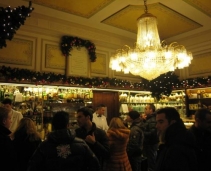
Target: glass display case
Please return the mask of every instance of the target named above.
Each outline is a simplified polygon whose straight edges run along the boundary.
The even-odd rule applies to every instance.
[[[76,111],[80,108],[84,106],[91,105],[92,101],[93,95],[92,89],[79,87],[68,87],[62,86],[44,85],[22,84],[0,83],[0,102],[5,98],[10,98],[13,102],[13,108],[18,111],[22,113],[24,117],[28,117],[32,119],[35,123],[37,127],[37,130],[41,133],[43,140],[47,133],[52,131],[52,127],[51,122],[53,115],[58,111],[65,111],[69,113],[70,118],[69,123],[74,129],[77,125],[76,116]]]
[[[211,87],[207,87],[205,88],[201,88],[187,89],[186,91],[187,97],[186,95],[187,103],[186,107],[187,111],[187,115],[192,118],[195,113],[195,111],[201,108],[206,108],[210,110],[211,110]]]

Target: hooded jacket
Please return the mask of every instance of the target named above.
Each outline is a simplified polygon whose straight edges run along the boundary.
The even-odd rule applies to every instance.
[[[62,130],[58,130],[50,133],[45,141],[40,144],[40,145],[35,152],[30,161],[28,171],[71,171],[100,171],[100,167],[99,162],[95,155],[94,154],[82,139],[77,138],[76,139],[74,135],[72,135],[70,130],[66,129]]]
[[[181,119],[180,121],[174,123],[167,128],[165,136],[165,144],[161,144],[159,147],[158,156],[156,164],[156,168],[155,171],[198,171],[198,167],[197,162],[195,150],[194,151],[195,145],[195,140],[193,134],[187,131],[185,126]]]

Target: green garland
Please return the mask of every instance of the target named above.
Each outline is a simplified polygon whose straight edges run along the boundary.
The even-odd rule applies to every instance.
[[[13,68],[4,66],[0,66],[0,82],[26,83],[38,85],[57,85],[72,86],[76,86],[92,88],[104,88],[124,90],[131,90],[150,91],[152,92],[152,96],[157,98],[159,100],[162,95],[170,95],[171,91],[175,89],[195,88],[211,86],[211,76],[199,78],[193,78],[179,81],[178,77],[173,72],[169,72],[161,75],[157,78],[151,81],[143,79],[142,82],[134,83],[127,80],[123,80],[114,78],[102,77],[104,78],[96,77],[92,78],[78,77],[71,76],[67,77],[62,74],[48,73],[44,73],[32,71],[25,69]]]
[[[16,32],[20,27],[22,24],[23,26],[27,17],[30,17],[30,13],[35,9],[31,7],[32,4],[30,0],[29,2],[29,6],[27,7],[23,6],[19,6],[15,8],[7,7],[6,8],[0,7],[0,24],[1,22],[0,31],[0,49],[7,46],[6,41],[7,40],[12,40],[13,37]]]
[[[90,57],[90,61],[93,62],[97,61],[96,60],[96,56],[95,49],[96,49],[95,45],[91,42],[90,41],[81,39],[82,38],[67,36],[63,36],[61,40],[61,47],[60,45],[61,50],[64,55],[64,56],[68,57],[67,56],[71,55],[70,52],[74,46],[75,47],[76,47],[80,49],[81,47],[85,47],[87,50]]]

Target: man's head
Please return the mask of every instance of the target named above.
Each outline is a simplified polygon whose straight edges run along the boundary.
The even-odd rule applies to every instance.
[[[105,105],[101,104],[97,106],[97,108],[96,113],[101,116],[102,115],[104,115],[105,111]]]
[[[211,130],[211,112],[207,109],[200,109],[196,111],[195,116],[195,126],[200,129],[204,130],[207,129]]]
[[[52,125],[54,130],[67,129],[69,126],[69,115],[68,113],[63,111],[60,111],[56,113],[53,117],[52,121]]]
[[[92,121],[93,115],[92,111],[88,108],[87,107],[83,107],[83,108],[78,109],[77,114],[77,121],[79,126],[82,127],[87,127],[87,125],[89,125]]]
[[[140,113],[136,111],[130,111],[128,114],[127,119],[125,119],[129,122],[131,122],[136,119],[140,118]]]
[[[10,110],[12,109],[12,100],[8,98],[5,98],[2,102],[3,106]]]
[[[11,125],[12,122],[11,119],[12,116],[10,115],[12,115],[8,109],[4,107],[0,107],[0,125],[1,125],[9,129]]]
[[[180,117],[179,113],[178,112],[175,108],[171,107],[167,107],[165,108],[159,109],[156,113],[156,123],[157,121],[156,127],[159,135],[162,134],[164,134],[167,128],[172,124],[181,120]]]
[[[147,106],[146,104],[145,110],[145,114],[148,115],[153,114],[155,112],[155,108],[154,104],[148,104]]]

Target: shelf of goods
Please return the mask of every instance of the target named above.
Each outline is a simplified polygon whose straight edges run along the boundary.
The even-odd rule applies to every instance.
[[[132,91],[127,92],[123,92],[119,95],[120,105],[120,110],[121,118],[125,119],[125,118],[127,114],[130,110],[135,110],[142,114],[144,113],[146,105],[151,103],[155,105],[156,109],[159,109],[165,107],[175,107],[178,111],[180,113],[181,117],[185,117],[186,111],[185,98],[185,94],[184,90],[173,90],[170,96],[162,96],[162,98],[158,101],[153,97],[151,96],[151,92],[147,91],[134,92]]]
[[[169,96],[162,96],[160,100],[156,103],[156,109],[162,108],[165,107],[172,107],[176,108],[179,113],[181,118],[185,118],[186,116],[186,103],[185,96],[186,98],[185,91],[183,90],[173,90]]]
[[[194,123],[194,119],[193,117],[189,117],[187,116],[186,97],[185,90],[173,90],[169,97],[164,96],[161,98],[157,105],[157,107],[158,109],[164,107],[175,107],[179,113],[181,118],[183,121],[186,127],[187,128],[188,128]]]
[[[155,103],[155,99],[151,96],[151,92],[147,91],[127,91],[120,93],[119,97],[120,105],[120,117],[124,120],[126,118],[127,114],[130,110],[135,110],[139,112],[139,113],[143,113],[145,109],[145,106],[150,103]]]
[[[76,87],[54,86],[40,85],[22,84],[0,83],[0,102],[5,98],[10,98],[13,102],[13,108],[18,111],[22,113],[24,117],[30,117],[35,123],[37,127],[37,130],[41,132],[42,137],[44,140],[45,135],[52,130],[51,120],[54,114],[58,111],[65,111],[69,113],[70,117],[70,124],[73,128],[77,127],[75,114],[80,107],[87,106],[91,105],[92,101],[93,95],[92,89],[86,88]]]
[[[187,113],[190,118],[195,114],[196,110],[197,110],[201,108],[206,108],[210,110],[211,110],[211,87],[207,87],[205,88],[200,88],[188,89],[186,90],[187,98]]]

